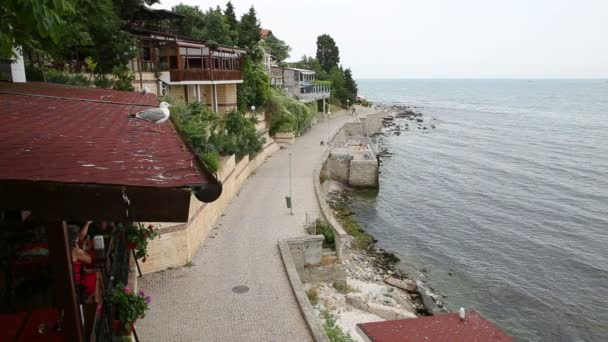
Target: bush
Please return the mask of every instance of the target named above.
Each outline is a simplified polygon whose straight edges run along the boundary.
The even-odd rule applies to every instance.
[[[327,222],[319,218],[318,218],[315,223],[315,228],[316,234],[320,234],[324,236],[323,247],[335,248],[335,238],[333,230]]]
[[[219,156],[235,154],[239,159],[247,155],[261,151],[265,141],[257,132],[255,126],[255,119],[245,117],[242,113],[235,111],[228,114],[222,120],[215,114],[211,112],[201,103],[194,102],[189,104],[175,104],[171,107],[172,119],[184,137],[187,142],[200,157],[205,165],[210,171],[215,172],[219,169]]]
[[[57,70],[53,69],[49,69],[46,73],[46,78],[47,82],[52,83],[66,84],[70,85],[85,86],[89,86],[91,83],[87,77],[81,74],[68,74],[62,71]]]
[[[114,81],[102,74],[95,77],[94,83],[95,87],[99,88],[103,88],[107,89],[112,87],[114,85]]]
[[[118,66],[113,66],[112,73],[116,78],[113,85],[113,89],[117,90],[126,91],[133,91],[134,89],[132,83],[136,76],[125,66],[122,67]]]
[[[271,94],[265,108],[270,134],[273,135],[278,132],[295,132],[301,135],[312,126],[312,119],[315,112],[314,104],[305,104],[297,100],[290,97],[282,91],[277,89],[272,89]]]
[[[211,152],[204,153],[202,156],[202,161],[209,171],[213,172],[217,172],[219,170],[220,162],[220,156],[218,152],[214,151],[209,151]]]
[[[323,327],[328,337],[331,342],[354,342],[348,333],[347,335],[340,327],[336,325],[336,319],[334,315],[327,311],[323,312],[323,317],[325,321]]]
[[[306,291],[307,296],[309,299],[309,300],[313,306],[317,304],[319,299],[318,297],[319,295],[319,289],[315,287],[314,287]]]

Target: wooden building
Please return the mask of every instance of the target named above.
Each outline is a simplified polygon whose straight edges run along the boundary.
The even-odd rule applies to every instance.
[[[207,172],[184,144],[170,121],[158,126],[158,130],[152,129],[152,124],[138,119],[130,119],[128,115],[159,105],[155,95],[42,83],[16,83],[0,82],[0,114],[4,119],[0,133],[0,248],[2,270],[0,314],[0,340],[39,341],[110,341],[113,337],[113,307],[102,302],[86,303],[78,297],[72,255],[73,246],[69,243],[67,224],[87,221],[112,222],[115,228],[107,232],[108,243],[99,266],[103,287],[107,292],[119,282],[127,283],[130,254],[126,248],[123,227],[133,222],[150,221],[187,222],[192,194],[203,202],[212,202],[220,196],[222,187],[215,177]],[[28,240],[39,239],[38,258],[23,260],[20,250]],[[16,281],[16,273],[26,265],[25,282]],[[32,269],[37,276],[32,280],[26,278]],[[43,299],[31,300],[32,296]]]
[[[194,38],[177,35],[176,27],[182,16],[171,11],[142,8],[128,23],[127,29],[137,40],[137,56],[129,64],[129,69],[135,73],[134,87],[139,90],[147,89],[156,94],[182,98],[187,102],[200,101],[206,104],[213,112],[223,113],[235,110],[237,106],[237,84],[243,83],[242,57],[246,50],[236,47],[227,46]]]

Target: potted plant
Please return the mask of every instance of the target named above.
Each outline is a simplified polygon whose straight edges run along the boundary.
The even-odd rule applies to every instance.
[[[126,240],[127,248],[135,250],[135,256],[138,260],[142,258],[145,263],[147,255],[147,249],[149,241],[155,238],[159,235],[158,229],[151,224],[146,227],[141,223],[135,223],[126,229]]]
[[[133,325],[137,319],[144,317],[151,299],[150,297],[145,295],[143,291],[136,293],[121,283],[118,283],[117,286],[108,293],[106,301],[114,306],[114,332],[116,336],[126,336],[130,335],[133,329]]]

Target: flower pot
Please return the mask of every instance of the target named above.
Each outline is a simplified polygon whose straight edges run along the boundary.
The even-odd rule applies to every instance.
[[[120,320],[113,320],[114,337],[115,336],[128,336],[132,334],[133,330],[133,324],[130,324],[130,327],[128,331],[125,331]]]

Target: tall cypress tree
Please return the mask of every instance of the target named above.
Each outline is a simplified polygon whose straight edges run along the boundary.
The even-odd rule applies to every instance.
[[[248,48],[252,49],[260,40],[260,31],[261,29],[259,20],[257,19],[257,15],[253,6],[252,6],[247,13],[242,16],[239,24],[238,35],[238,44],[242,47]]]
[[[352,76],[352,71],[348,68],[344,70],[344,86],[346,89],[347,94],[348,98],[351,102],[353,104],[358,93],[358,88],[356,83]]]
[[[234,9],[234,7],[230,1],[226,4],[226,10],[225,8],[224,14],[225,20],[228,25],[230,33],[229,34],[231,39],[234,44],[238,43],[238,21],[235,14]]]
[[[339,50],[333,38],[327,34],[324,34],[317,37],[317,50],[316,55],[317,59],[322,66],[325,71],[329,72],[333,67],[337,67],[340,60],[339,54]]]

